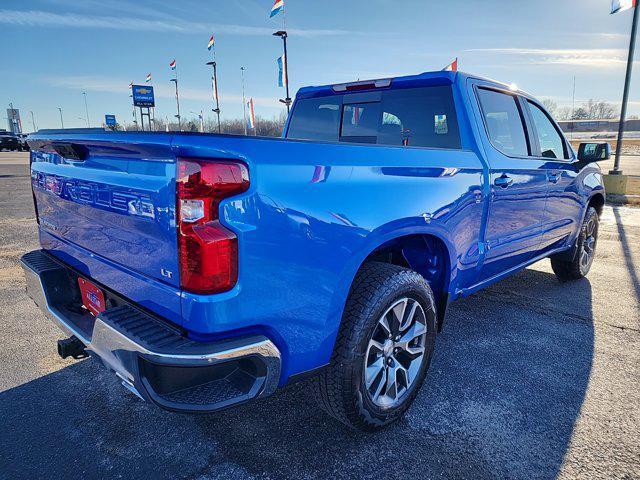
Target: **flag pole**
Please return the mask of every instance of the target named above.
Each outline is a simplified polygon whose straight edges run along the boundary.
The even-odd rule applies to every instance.
[[[283,59],[284,82],[286,90],[286,97],[283,101],[281,98],[280,102],[285,104],[287,108],[287,114],[289,114],[292,101],[290,97],[289,88],[288,62],[287,47],[287,32],[284,30],[278,31],[272,35],[280,37],[284,40],[283,41],[284,52]]]
[[[177,63],[176,66],[174,70],[175,74],[175,78],[170,80],[170,81],[175,83],[175,94],[176,98],[177,114],[174,116],[177,118],[178,122],[178,130],[181,131],[181,121],[180,108],[179,99],[178,84]]]
[[[213,52],[213,61],[205,63],[211,66],[212,66],[212,94],[214,98],[216,104],[216,108],[211,110],[217,114],[218,133],[221,133],[220,110],[217,81],[217,70],[216,55],[215,44],[212,48]]]
[[[283,41],[284,54],[283,57],[283,70],[284,80],[286,91],[286,97],[283,101],[281,98],[280,102],[285,104],[287,109],[287,114],[289,114],[292,101],[290,97],[289,90],[288,60],[287,49],[287,39],[288,35],[286,29],[286,7],[284,1],[282,4],[283,30],[275,32],[273,35],[276,36],[281,37]]]
[[[215,61],[207,62],[206,65],[212,66],[212,92],[214,99],[216,103],[216,108],[211,110],[217,114],[218,133],[221,133],[220,111],[218,95],[217,80],[217,65]]]
[[[287,33],[285,29],[283,37],[284,49],[284,68],[286,83],[285,82],[286,91],[286,95],[285,102],[287,107],[287,111],[289,115],[291,100],[289,90],[289,82],[288,65],[287,42]],[[284,6],[283,8],[283,18],[284,16]],[[286,28],[286,23],[285,26]]]
[[[635,45],[637,33],[638,21],[640,6],[635,5],[634,10],[628,56],[625,81],[618,132],[617,141],[614,164],[614,168],[608,174],[617,175],[623,174],[620,168],[620,161],[625,124],[628,100],[635,49]]]
[[[245,137],[247,134],[247,126],[246,107],[245,86],[244,68],[242,65],[240,69],[241,70],[242,84],[242,97],[243,111],[244,133]]]
[[[575,110],[575,104],[576,84],[576,77],[574,74],[573,81],[573,86],[572,105],[570,119],[572,121],[573,117]],[[573,134],[575,125],[571,124],[572,126],[571,128],[570,139],[573,140]]]
[[[131,82],[130,87],[130,96],[132,99],[133,122],[135,126],[136,131],[138,130],[138,126],[137,115],[134,101],[133,96],[133,82]]]

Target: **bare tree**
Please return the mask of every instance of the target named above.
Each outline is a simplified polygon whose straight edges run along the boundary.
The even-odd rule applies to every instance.
[[[573,113],[571,117],[572,120],[584,120],[589,119],[589,114],[588,110],[584,107],[578,107]]]
[[[267,136],[276,137],[281,135],[286,121],[286,113],[281,112],[280,115],[267,119],[260,117],[256,117],[255,127],[253,131],[248,131],[248,135]],[[221,122],[221,133],[227,134],[244,135],[244,125],[242,119],[223,119]],[[199,118],[184,118],[181,125],[182,131],[189,132],[199,132]],[[177,122],[170,121],[167,128],[166,122],[160,118],[155,120],[155,131],[170,131],[174,132],[179,130]],[[210,133],[218,133],[218,127],[217,120],[209,119],[204,121],[204,131]],[[136,125],[130,123],[123,126],[127,130],[137,130]]]
[[[557,110],[557,112],[554,116],[559,120],[564,121],[571,120],[572,116],[572,109],[569,107],[562,107]]]
[[[587,120],[610,119],[618,118],[619,112],[614,106],[606,102],[591,99],[575,110],[572,118],[576,120]]]

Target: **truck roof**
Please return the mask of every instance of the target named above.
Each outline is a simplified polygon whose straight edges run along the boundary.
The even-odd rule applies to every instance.
[[[483,80],[495,84],[499,86],[511,88],[508,84],[479,76],[457,71],[436,71],[424,72],[419,74],[358,81],[345,83],[302,87],[297,94],[297,98],[308,98],[342,93],[348,91],[359,91],[392,86],[398,86],[404,88],[428,86],[450,85],[457,81],[467,78],[473,78]]]

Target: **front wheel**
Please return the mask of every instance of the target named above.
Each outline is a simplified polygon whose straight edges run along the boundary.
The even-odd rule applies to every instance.
[[[590,206],[587,210],[577,241],[577,250],[573,259],[569,261],[558,258],[551,258],[552,269],[560,281],[576,280],[584,277],[588,274],[595,256],[599,225],[599,217],[595,208]]]
[[[400,419],[412,403],[419,390],[429,366],[435,345],[436,325],[436,309],[434,297],[430,287],[421,275],[411,270],[390,264],[372,262],[365,265],[357,275],[348,298],[333,354],[330,364],[314,382],[316,394],[324,410],[350,427],[365,430],[375,430]]]

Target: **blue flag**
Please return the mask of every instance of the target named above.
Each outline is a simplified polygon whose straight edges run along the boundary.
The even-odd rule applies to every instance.
[[[278,86],[280,87],[284,87],[286,86],[288,81],[287,77],[287,73],[285,69],[285,54],[277,59],[278,69],[279,69],[278,78]]]

